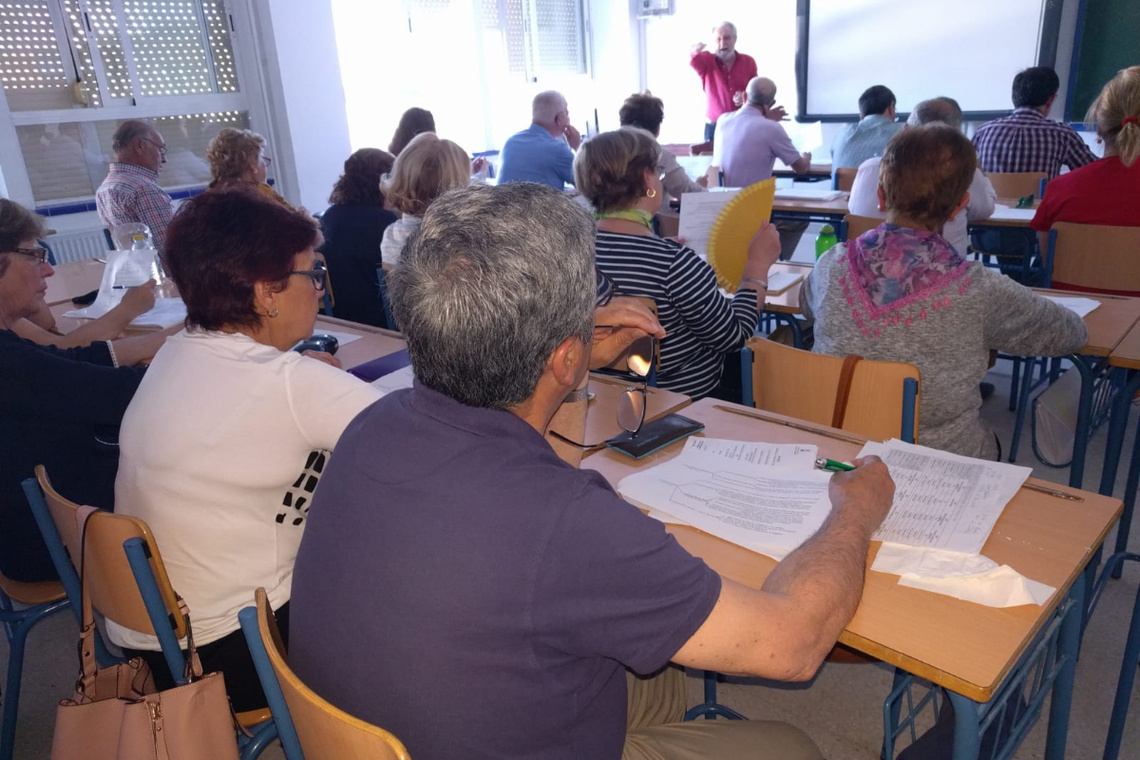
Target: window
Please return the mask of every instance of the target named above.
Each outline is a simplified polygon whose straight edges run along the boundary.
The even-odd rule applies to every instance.
[[[0,4],[0,79],[35,204],[40,205],[91,199],[113,159],[110,137],[120,122],[133,117],[150,121],[163,136],[169,152],[158,182],[169,189],[207,184],[211,174],[204,158],[206,145],[222,127],[249,128],[249,104],[240,86],[233,37],[233,21],[224,0],[7,0]]]

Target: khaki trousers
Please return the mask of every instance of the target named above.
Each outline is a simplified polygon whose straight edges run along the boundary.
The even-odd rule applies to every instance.
[[[685,678],[683,670],[670,665],[656,676],[646,679],[638,678],[627,673],[628,705],[627,733],[622,760],[702,760],[712,758],[719,760],[823,760],[820,751],[806,734],[791,725],[773,721],[702,720],[682,722],[685,709]]]

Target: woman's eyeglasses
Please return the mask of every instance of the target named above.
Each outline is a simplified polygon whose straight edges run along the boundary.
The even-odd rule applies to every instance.
[[[16,248],[9,252],[33,258],[38,263],[46,263],[48,259],[49,250],[40,246],[35,248]]]
[[[647,403],[647,386],[656,353],[656,338],[652,336],[645,336],[634,341],[627,349],[624,355],[629,373],[642,381],[640,387],[633,386],[625,389],[619,397],[617,405],[617,420],[620,427],[634,438],[639,433],[644,422]],[[605,441],[593,444],[585,444],[574,441],[553,430],[548,430],[550,434],[564,443],[583,449],[589,449],[603,445]],[[601,328],[612,327],[601,324]]]
[[[320,262],[315,262],[312,270],[294,270],[289,273],[292,275],[301,275],[309,277],[314,289],[319,292],[324,291],[327,283],[327,268]]]

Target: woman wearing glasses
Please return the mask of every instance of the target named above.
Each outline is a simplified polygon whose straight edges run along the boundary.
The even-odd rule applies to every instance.
[[[44,233],[41,219],[15,202],[0,198],[0,352],[5,370],[0,374],[0,571],[10,579],[27,582],[51,580],[57,577],[21,489],[21,481],[34,475],[35,465],[44,464],[58,489],[72,500],[110,509],[119,451],[114,444],[119,424],[144,370],[129,366],[154,355],[165,339],[167,332],[113,341],[100,341],[85,347],[63,350],[26,340],[12,331],[15,325],[41,308],[51,267],[46,260],[46,251],[36,242]]]
[[[735,297],[729,298],[720,293],[713,269],[689,247],[654,235],[651,221],[661,204],[664,193],[658,167],[658,145],[650,134],[641,129],[625,128],[596,136],[581,146],[574,164],[575,186],[593,205],[597,222],[596,248],[598,269],[614,281],[620,295],[653,298],[660,322],[667,334],[661,342],[657,385],[698,399],[712,393],[719,383],[727,355],[740,350],[754,332],[767,285],[767,271],[780,255],[779,237],[773,225],[764,225],[751,241],[743,276]]]
[[[287,614],[293,564],[312,494],[329,455],[347,424],[381,395],[376,389],[337,368],[331,356],[320,360],[290,350],[312,333],[325,281],[313,249],[321,241],[315,219],[264,198],[252,188],[202,194],[184,204],[170,225],[165,255],[170,273],[187,305],[186,331],[170,340],[152,364],[122,422],[120,469],[116,483],[116,511],[146,520],[155,535],[175,589],[185,598],[191,611],[196,644],[206,670],[223,670],[235,710],[245,711],[266,705],[235,616],[259,585],[266,588],[279,617]],[[155,638],[114,625],[109,632],[113,641],[147,658],[158,679],[170,679]]]
[[[290,206],[266,181],[271,159],[264,154],[265,140],[262,136],[251,131],[223,127],[207,146],[206,157],[210,165],[213,178],[209,186],[210,190],[228,189],[236,186],[251,185],[266,196],[283,205]]]

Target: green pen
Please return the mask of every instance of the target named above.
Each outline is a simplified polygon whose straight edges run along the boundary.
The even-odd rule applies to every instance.
[[[833,472],[843,472],[852,471],[856,469],[853,465],[821,457],[815,460],[815,468]]]

